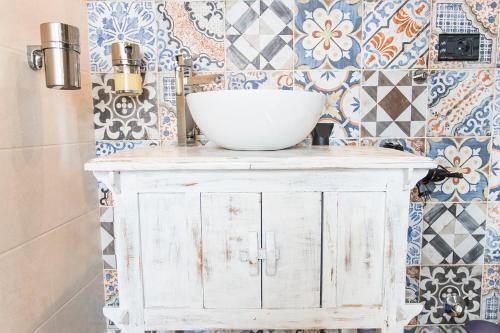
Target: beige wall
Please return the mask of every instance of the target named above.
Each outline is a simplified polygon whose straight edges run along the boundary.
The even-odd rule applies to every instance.
[[[98,220],[95,183],[91,175],[83,171],[83,163],[94,155],[91,88],[88,60],[86,6],[83,0],[18,0],[2,2],[0,14],[0,332],[5,333],[44,332],[57,333],[61,332],[92,333],[105,331],[105,321],[100,313],[103,299]],[[25,48],[27,44],[40,44],[39,24],[48,21],[69,23],[80,27],[82,48],[82,91],[58,91],[45,88],[44,73],[31,71],[26,64]]]

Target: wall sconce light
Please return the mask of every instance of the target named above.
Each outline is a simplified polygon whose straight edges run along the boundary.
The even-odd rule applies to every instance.
[[[112,44],[112,63],[114,67],[115,75],[114,73],[115,93],[122,95],[136,96],[142,94],[141,60],[142,58],[139,45],[134,43],[124,42],[117,42]]]
[[[79,55],[80,57],[79,30],[77,27],[61,23],[44,23],[40,25],[41,45],[31,45],[27,46],[27,50],[28,62],[31,69],[35,70],[39,70],[45,67],[46,87],[51,88],[65,90],[73,90],[81,88],[80,68]]]

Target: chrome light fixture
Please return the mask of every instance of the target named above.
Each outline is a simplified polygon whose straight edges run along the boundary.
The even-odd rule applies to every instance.
[[[79,29],[74,26],[62,23],[44,23],[40,25],[41,45],[28,45],[27,52],[29,66],[34,70],[39,70],[45,67],[46,87],[51,88],[65,90],[73,90],[81,88],[80,68],[80,58]]]
[[[115,93],[122,95],[137,96],[142,94],[141,62],[142,58],[139,45],[134,43],[124,42],[117,42],[112,44],[112,63],[115,72],[114,77]]]

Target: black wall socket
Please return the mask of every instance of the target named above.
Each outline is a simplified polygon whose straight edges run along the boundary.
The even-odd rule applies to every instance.
[[[479,61],[480,34],[439,34],[438,55],[438,61]]]

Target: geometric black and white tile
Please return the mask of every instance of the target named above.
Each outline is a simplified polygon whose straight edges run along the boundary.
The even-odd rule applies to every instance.
[[[483,264],[484,259],[484,246],[486,215],[486,204],[466,203],[454,204],[448,203],[428,204],[424,210],[424,220],[422,250],[422,265],[457,264]]]
[[[293,15],[292,11],[293,1],[289,0],[251,0],[247,1],[226,1],[226,48],[227,68],[233,70],[245,70],[260,69],[264,70],[287,69],[293,69]]]
[[[114,216],[113,207],[101,207],[100,210],[101,241],[102,254],[104,269],[116,269],[115,245],[114,244]]]
[[[96,74],[92,75],[92,94],[94,110],[94,124],[96,140],[159,140],[158,121],[158,117],[156,89],[156,74],[152,73],[147,73],[143,78],[144,82],[142,95],[135,97],[118,95],[114,93],[114,74]]]
[[[419,325],[432,324],[462,324],[468,320],[479,319],[480,315],[481,289],[482,265],[474,266],[422,266],[420,272],[420,302],[424,302],[424,308],[419,317]],[[466,299],[464,314],[458,317],[453,317],[446,313],[444,309],[444,300],[450,295],[456,294]]]

